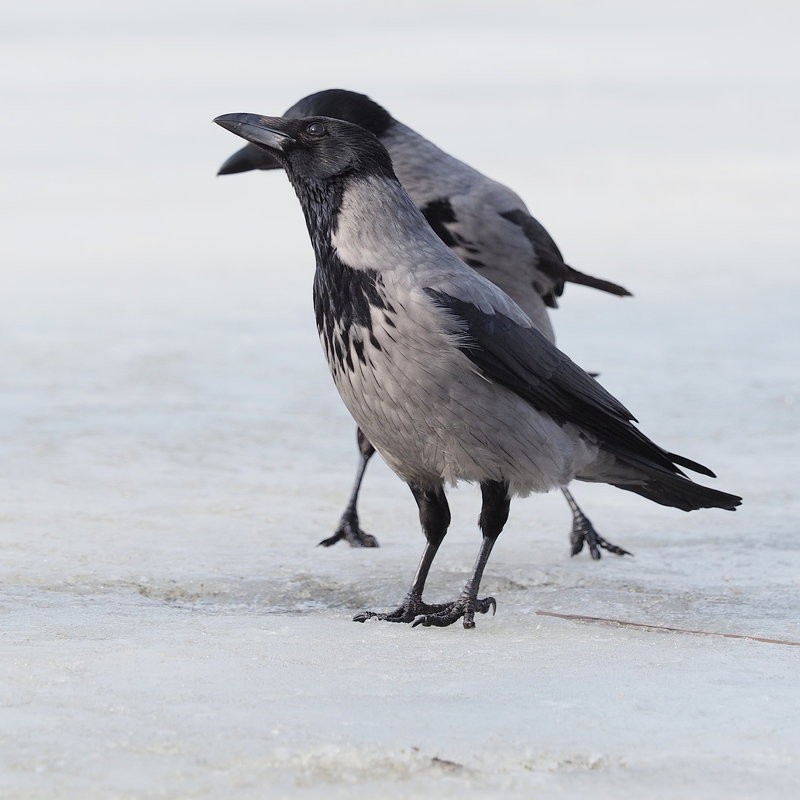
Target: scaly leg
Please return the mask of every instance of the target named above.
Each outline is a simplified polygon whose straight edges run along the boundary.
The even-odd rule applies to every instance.
[[[491,608],[494,614],[496,602],[493,597],[478,599],[477,595],[484,570],[494,545],[507,520],[510,506],[509,487],[506,482],[490,481],[481,484],[483,500],[479,523],[483,536],[478,556],[472,572],[457,600],[448,604],[440,611],[432,613],[426,613],[415,621],[414,625],[445,627],[463,617],[463,627],[468,628],[475,628],[474,613],[487,613]]]
[[[379,547],[377,539],[360,528],[357,510],[357,503],[361,485],[367,465],[375,450],[362,431],[357,429],[357,439],[360,456],[360,460],[353,489],[346,508],[340,519],[339,524],[333,535],[320,541],[319,545],[329,547],[341,540],[345,539],[352,547]]]
[[[609,542],[599,535],[591,522],[578,505],[572,495],[566,487],[562,487],[561,491],[569,504],[573,519],[573,527],[570,534],[571,548],[571,555],[574,556],[581,552],[585,543],[593,560],[599,560],[601,556],[599,547],[619,556],[632,555],[630,552]]]
[[[418,506],[421,526],[426,539],[426,545],[408,593],[398,608],[391,612],[381,613],[370,611],[361,612],[354,617],[354,621],[363,622],[371,618],[393,622],[412,622],[418,615],[439,612],[446,607],[442,604],[432,605],[422,602],[422,594],[430,569],[439,547],[447,532],[451,518],[449,507],[442,485],[432,489],[421,490],[414,487],[410,487]]]

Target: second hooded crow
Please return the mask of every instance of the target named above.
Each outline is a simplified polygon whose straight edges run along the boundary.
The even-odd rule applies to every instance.
[[[544,335],[554,343],[555,339],[547,308],[554,307],[567,282],[583,284],[620,296],[631,294],[626,289],[613,283],[586,275],[568,266],[547,230],[531,215],[518,194],[448,154],[415,131],[392,117],[387,111],[364,94],[332,88],[302,98],[283,115],[290,118],[325,116],[355,123],[375,134],[390,154],[397,177],[435,232],[463,261],[504,290],[524,309]],[[362,479],[374,449],[361,430],[357,432],[360,461],[353,490],[335,533],[320,543],[327,547],[345,538],[353,546],[376,546],[378,541],[360,528],[357,505]],[[586,545],[593,559],[600,559],[600,548],[621,556],[629,553],[600,536],[565,486],[561,489],[571,509],[573,523],[570,535],[572,556],[578,554]],[[264,149],[250,143],[227,159],[218,174],[230,174],[249,170],[281,168],[280,161]]]
[[[355,621],[371,618],[443,627],[462,619],[464,627],[474,627],[474,615],[495,608],[494,597],[478,598],[482,575],[496,540],[508,518],[511,497],[562,487],[574,479],[608,483],[659,503],[688,511],[701,508],[735,509],[742,501],[739,497],[693,483],[679,470],[681,466],[711,476],[707,467],[662,449],[638,430],[629,411],[539,332],[527,314],[501,290],[468,267],[436,236],[395,176],[389,155],[375,136],[359,126],[328,118],[288,119],[229,113],[214,120],[221,126],[267,149],[281,161],[301,203],[315,255],[314,306],[318,331],[337,390],[358,425],[395,473],[408,484],[417,503],[426,546],[407,595],[397,609],[388,613],[362,612]],[[451,520],[444,487],[463,480],[480,483],[483,500],[479,523],[483,538],[475,566],[461,593],[451,602],[429,605],[422,596],[427,576]]]

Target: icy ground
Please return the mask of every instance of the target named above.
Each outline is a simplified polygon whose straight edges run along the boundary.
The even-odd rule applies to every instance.
[[[2,203],[0,319],[0,797],[25,799],[344,797],[786,798],[800,793],[800,646],[571,621],[535,614],[545,611],[799,642],[800,500],[798,460],[798,190],[800,183],[797,28],[793,3],[611,3],[519,3],[498,15],[484,3],[405,3],[401,20],[394,4],[135,3],[83,3],[36,3],[2,10]],[[568,509],[557,494],[515,502],[482,587],[499,600],[496,617],[478,617],[476,631],[352,623],[353,612],[395,605],[406,589],[422,545],[410,493],[378,462],[367,476],[362,516],[383,547],[374,551],[314,548],[336,522],[355,467],[354,433],[321,360],[310,307],[311,255],[296,199],[278,173],[214,178],[214,170],[240,143],[209,120],[231,110],[278,113],[309,91],[337,85],[366,91],[437,142],[516,187],[577,267],[627,284],[637,296],[624,302],[572,286],[554,317],[562,347],[619,395],[656,440],[717,470],[718,486],[746,497],[740,511],[682,514],[608,487],[575,486],[575,494],[604,535],[635,552],[635,558],[568,559]],[[450,599],[463,583],[478,548],[476,490],[452,492],[454,522],[428,585],[430,599]]]

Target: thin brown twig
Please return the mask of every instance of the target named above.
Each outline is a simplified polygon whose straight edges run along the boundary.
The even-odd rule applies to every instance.
[[[714,636],[726,638],[747,640],[765,643],[793,646],[800,646],[800,642],[796,641],[768,638],[751,635],[737,634],[698,630],[688,629],[645,623],[640,623],[616,619],[570,614],[564,614],[540,610],[536,610],[537,615],[553,617],[567,620],[598,623],[611,624],[621,626],[665,631],[697,635]]]

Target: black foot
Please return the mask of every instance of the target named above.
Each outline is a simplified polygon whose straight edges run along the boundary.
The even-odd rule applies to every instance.
[[[583,513],[579,512],[573,516],[573,528],[570,535],[571,547],[571,555],[574,556],[581,552],[585,543],[593,560],[597,560],[601,558],[600,548],[619,556],[632,555],[630,552],[609,542],[599,535],[590,521]]]
[[[365,547],[374,548],[379,547],[378,540],[373,536],[361,530],[357,514],[346,511],[340,520],[338,528],[332,536],[324,539],[319,542],[319,546],[330,547],[343,539],[347,541],[351,547]]]
[[[362,622],[373,618],[384,621],[406,623],[411,623],[418,615],[434,614],[445,610],[449,604],[426,604],[419,598],[408,595],[396,610],[386,613],[379,613],[371,611],[364,611],[354,616],[353,621]]]
[[[463,626],[468,629],[475,627],[474,616],[476,612],[484,614],[491,609],[494,616],[496,609],[496,600],[492,597],[480,599],[470,599],[461,597],[457,601],[444,605],[440,611],[433,613],[427,613],[415,620],[412,627],[420,625],[426,626],[447,627],[463,617]]]

